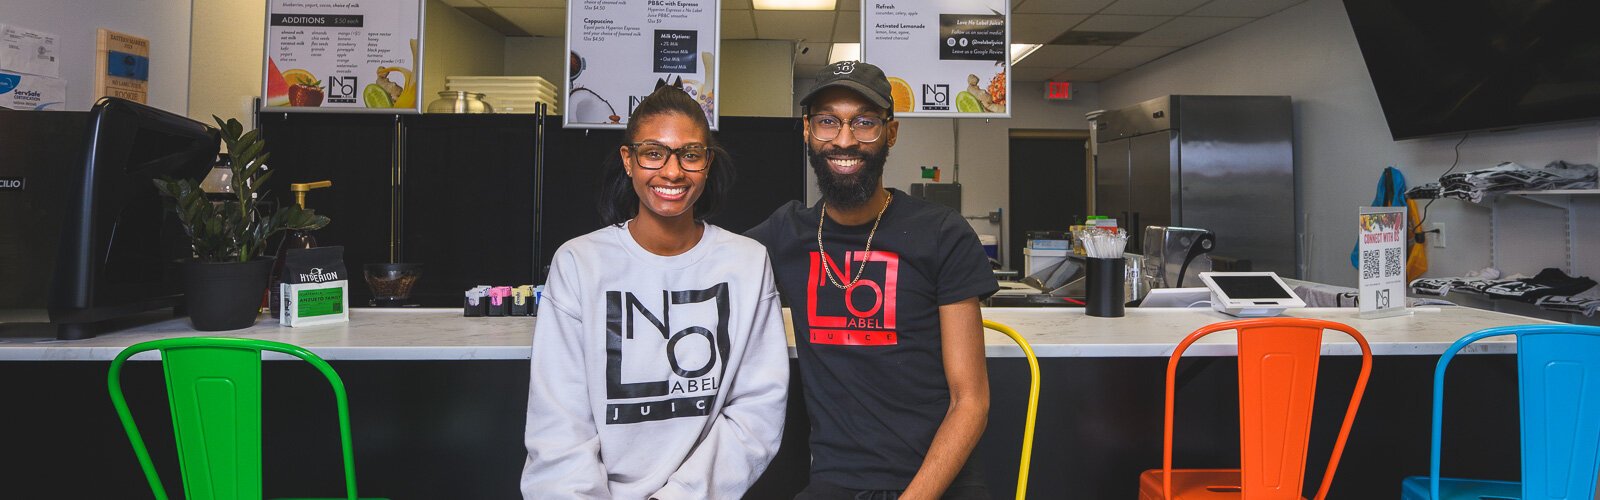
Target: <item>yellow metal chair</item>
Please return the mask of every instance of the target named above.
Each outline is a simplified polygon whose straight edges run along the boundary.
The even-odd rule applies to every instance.
[[[1040,385],[1040,372],[1037,358],[1028,342],[1015,330],[1003,324],[989,320],[983,320],[984,328],[994,330],[1007,336],[1017,343],[1027,360],[1029,365],[1031,377],[1027,410],[1026,416],[1016,492],[1016,499],[1021,500],[1026,499],[1026,491],[1031,459],[1031,452],[1035,427]]]

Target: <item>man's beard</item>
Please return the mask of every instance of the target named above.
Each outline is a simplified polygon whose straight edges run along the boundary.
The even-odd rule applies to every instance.
[[[818,188],[824,200],[835,207],[847,209],[861,206],[873,196],[877,190],[888,155],[888,147],[874,153],[869,153],[858,148],[850,149],[829,148],[820,153],[807,144],[808,159],[817,177]],[[829,166],[827,158],[830,154],[836,156],[861,158],[862,167],[854,173],[842,175],[834,173]]]

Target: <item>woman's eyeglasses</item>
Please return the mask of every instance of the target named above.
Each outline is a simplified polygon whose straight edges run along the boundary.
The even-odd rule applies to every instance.
[[[663,168],[670,157],[677,155],[680,169],[690,172],[697,172],[705,170],[711,163],[712,153],[705,146],[697,144],[688,145],[678,148],[671,148],[658,143],[634,143],[628,145],[638,167],[651,170]]]

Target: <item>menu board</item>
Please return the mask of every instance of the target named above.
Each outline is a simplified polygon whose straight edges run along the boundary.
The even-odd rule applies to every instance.
[[[1363,207],[1359,210],[1358,249],[1359,294],[1358,298],[1359,316],[1363,318],[1374,318],[1406,314],[1406,237],[1407,219],[1404,207]]]
[[[419,113],[421,103],[423,0],[268,0],[262,111],[297,111],[397,113]]]
[[[896,117],[933,117],[1010,118],[1007,97],[1010,93],[1009,74],[1009,2],[1005,0],[892,0],[862,2],[862,59],[883,69],[891,84]]]
[[[570,0],[568,4],[567,48],[569,53],[564,124],[568,128],[624,128],[636,105],[661,85],[678,86],[700,103],[712,128],[717,129],[718,119],[716,93],[720,46],[720,9],[718,0]]]

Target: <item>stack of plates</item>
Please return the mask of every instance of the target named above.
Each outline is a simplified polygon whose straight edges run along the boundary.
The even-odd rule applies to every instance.
[[[550,114],[560,114],[557,102],[557,89],[545,79],[535,76],[447,76],[446,91],[465,91],[485,94],[485,100],[494,108],[495,113],[534,113],[536,103],[546,103]]]

